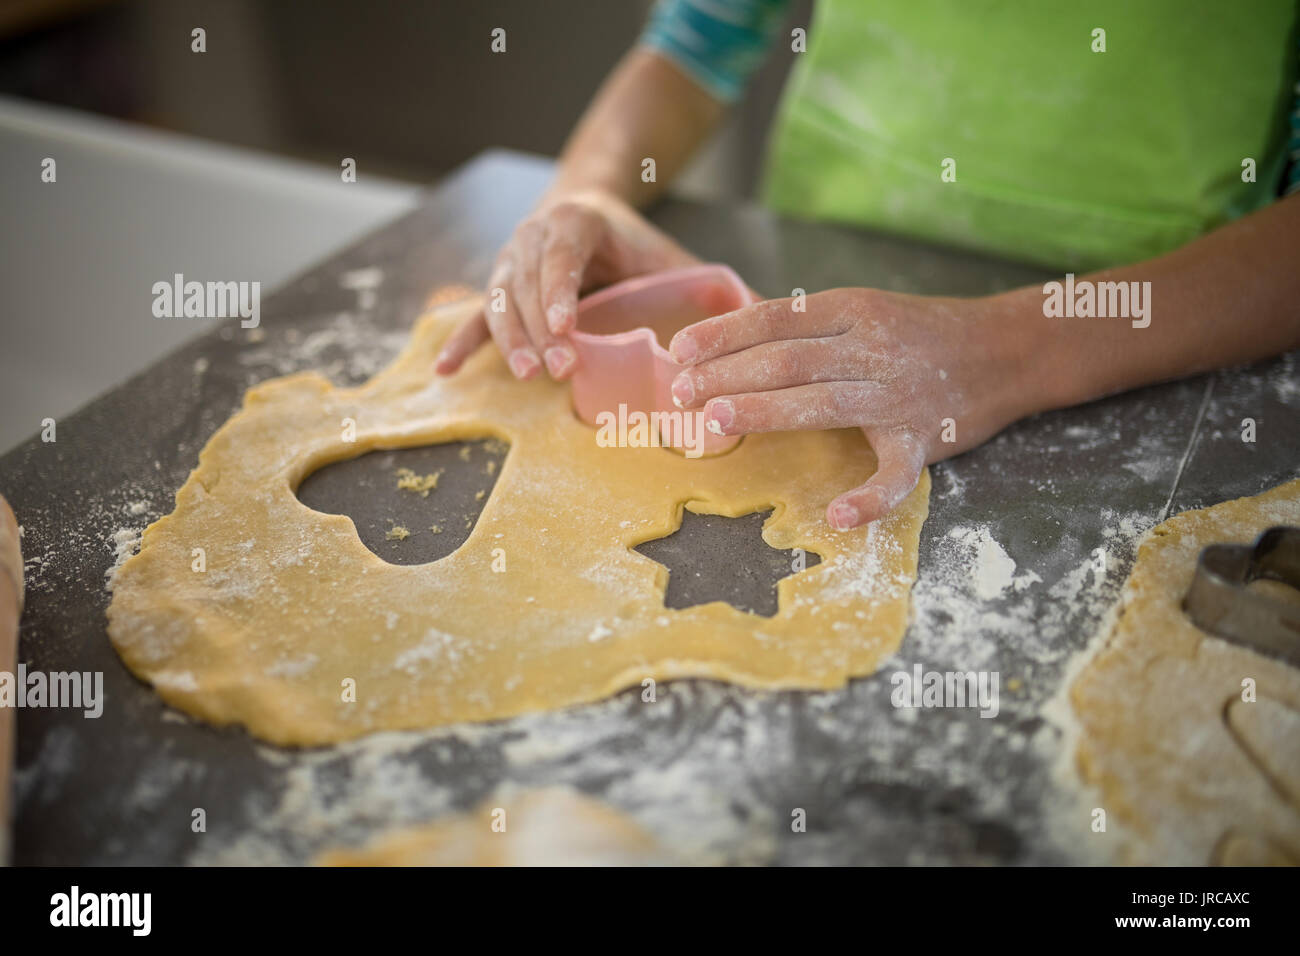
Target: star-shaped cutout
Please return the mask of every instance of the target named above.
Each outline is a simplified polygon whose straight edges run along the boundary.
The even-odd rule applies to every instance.
[[[686,509],[680,528],[670,535],[638,545],[634,550],[669,568],[669,577],[665,597],[665,607],[680,609],[721,600],[740,610],[768,617],[774,616],[778,610],[777,582],[794,573],[799,565],[810,567],[820,562],[820,557],[812,552],[804,552],[801,560],[794,549],[782,550],[771,548],[761,537],[761,529],[771,510],[757,512],[737,518],[696,514]]]

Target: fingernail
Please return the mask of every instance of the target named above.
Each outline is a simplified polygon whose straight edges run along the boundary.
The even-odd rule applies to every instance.
[[[734,420],[734,407],[731,401],[723,399],[714,401],[711,405],[709,411],[709,420],[706,424],[706,428],[715,434],[722,434],[722,430],[731,425]]]
[[[671,344],[671,353],[675,361],[682,365],[694,360],[698,354],[698,348],[690,336],[675,337]]]
[[[526,379],[536,372],[540,365],[539,359],[531,349],[521,348],[511,352],[508,361],[509,367],[515,376],[521,380]]]
[[[568,331],[571,325],[570,320],[573,314],[571,307],[556,303],[548,307],[546,314],[547,323],[551,332],[558,335]]]
[[[684,373],[677,376],[672,383],[671,392],[674,403],[679,407],[684,407],[692,402],[694,398],[694,387],[688,375]]]
[[[835,530],[844,531],[856,527],[860,519],[859,511],[854,507],[846,503],[839,503],[832,508],[831,519]]]
[[[551,375],[557,378],[567,373],[572,367],[577,358],[572,350],[565,346],[552,346],[545,351],[544,356],[547,368]]]

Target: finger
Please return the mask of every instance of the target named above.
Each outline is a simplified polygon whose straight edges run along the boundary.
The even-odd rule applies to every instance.
[[[526,380],[534,376],[541,367],[541,362],[525,331],[514,299],[512,278],[513,268],[511,260],[507,259],[495,271],[489,283],[488,301],[485,307],[485,317],[490,334],[505,358],[512,373],[520,380]]]
[[[592,211],[573,205],[556,208],[548,226],[540,270],[541,301],[549,329],[556,335],[563,335],[576,325],[578,299],[586,269],[598,244],[604,221]]]
[[[858,380],[864,376],[864,366],[841,343],[837,337],[823,339],[805,339],[765,343],[688,368],[677,375],[671,386],[673,401],[681,408],[694,407],[715,396],[781,389],[818,382]]]
[[[827,519],[832,528],[843,531],[869,523],[887,515],[915,489],[925,465],[927,455],[924,442],[911,430],[904,428],[889,430],[864,430],[878,460],[877,470],[866,483],[834,499],[827,508]]]
[[[435,372],[440,375],[449,375],[458,370],[465,360],[485,342],[490,338],[484,313],[480,311],[470,318],[462,321],[445,342],[435,361]]]
[[[561,343],[548,328],[540,295],[540,269],[544,248],[544,230],[539,224],[530,222],[523,225],[518,232],[512,258],[515,267],[512,287],[515,305],[535,353],[542,355],[551,375],[558,380],[571,371],[577,356],[567,343]]]
[[[774,340],[824,337],[838,334],[850,328],[853,322],[834,308],[817,308],[807,312],[795,312],[792,307],[795,300],[787,298],[768,300],[698,322],[678,332],[670,342],[670,353],[679,364],[693,364]]]
[[[771,391],[744,393],[710,399],[703,408],[705,428],[715,435],[730,435],[785,430],[816,430],[841,427],[855,427],[879,414],[883,387],[876,382],[858,381],[810,384]]]

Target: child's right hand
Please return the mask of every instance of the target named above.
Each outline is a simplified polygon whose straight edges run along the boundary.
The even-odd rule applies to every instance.
[[[434,366],[437,374],[450,375],[491,335],[517,379],[526,380],[537,374],[543,363],[556,381],[566,379],[574,370],[578,356],[564,336],[575,326],[579,293],[639,274],[691,264],[699,260],[642,217],[635,209],[608,193],[594,192],[571,193],[547,200],[521,224],[499,254],[488,285],[484,310],[466,321],[449,337]],[[504,310],[494,311],[494,302],[501,302]]]

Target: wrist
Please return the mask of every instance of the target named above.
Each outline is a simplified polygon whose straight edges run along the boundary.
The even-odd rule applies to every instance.
[[[995,295],[984,300],[988,330],[987,334],[1006,372],[1001,402],[1002,414],[1007,423],[1043,411],[1078,403],[1077,362],[1071,360],[1070,347],[1063,339],[1060,328],[1043,314],[1043,296],[1039,287],[1030,286]]]
[[[592,201],[610,201],[634,207],[638,204],[634,201],[640,194],[629,192],[630,186],[626,175],[619,174],[624,163],[606,160],[577,160],[570,162],[561,159],[555,175],[539,206],[546,205],[558,201],[582,197]]]
[[[580,202],[591,205],[602,205],[611,201],[618,201],[618,197],[611,191],[601,186],[576,182],[557,178],[542,195],[535,207],[535,211],[544,210],[563,202]]]

